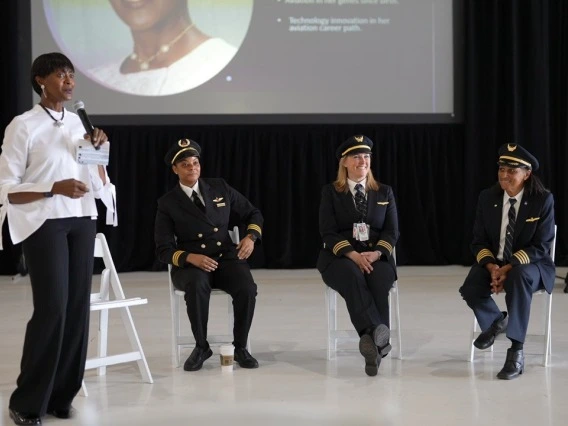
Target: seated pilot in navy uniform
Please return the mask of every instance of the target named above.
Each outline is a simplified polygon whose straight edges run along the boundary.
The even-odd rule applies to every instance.
[[[537,159],[520,145],[506,144],[500,147],[498,165],[498,183],[492,187],[482,191],[479,197],[473,233],[472,250],[477,262],[471,269],[460,291],[462,296],[475,315],[482,331],[473,344],[480,349],[486,349],[493,345],[496,335],[504,331],[513,344],[508,350],[504,366],[497,376],[500,379],[513,379],[522,374],[524,367],[523,345],[526,335],[533,292],[543,288],[550,293],[554,286],[555,267],[549,253],[554,236],[554,198],[534,173],[540,167]],[[491,295],[500,293],[505,290],[505,299],[508,312],[500,312]]]
[[[207,326],[210,294],[212,288],[221,289],[232,296],[234,309],[234,334],[235,360],[242,368],[258,368],[258,363],[245,348],[254,313],[257,289],[246,260],[254,250],[255,242],[261,237],[263,220],[261,213],[241,194],[230,186],[222,179],[200,178],[200,145],[189,139],[181,139],[166,153],[165,162],[179,178],[179,184],[158,200],[158,207],[155,223],[155,234],[156,252],[160,261],[173,265],[171,275],[174,286],[184,292],[188,315],[197,345],[183,366],[185,371],[197,371],[212,354],[207,339]],[[233,215],[247,225],[247,235],[235,246],[228,235],[229,218]]]
[[[359,349],[365,360],[365,372],[370,376],[376,376],[382,358],[390,351],[389,311],[388,296],[396,277],[396,268],[393,253],[399,234],[395,199],[391,187],[375,181],[370,167],[373,142],[364,135],[349,137],[335,152],[339,162],[337,180],[323,187],[319,215],[319,230],[324,243],[318,258],[317,267],[326,285],[337,291],[345,300],[351,321],[360,337]]]

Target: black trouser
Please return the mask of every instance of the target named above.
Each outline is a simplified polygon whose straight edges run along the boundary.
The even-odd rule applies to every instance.
[[[539,284],[541,280],[539,269],[533,264],[515,266],[508,273],[504,283],[505,299],[509,318],[506,334],[508,338],[524,342],[526,335],[530,314],[530,309],[533,293],[541,288]],[[495,320],[500,319],[501,313],[495,301],[491,296],[491,276],[485,267],[474,265],[471,269],[460,291],[463,298],[474,313],[482,331],[487,330]]]
[[[172,273],[172,280],[176,288],[185,292],[187,311],[193,333],[197,346],[204,348],[210,347],[207,341],[207,328],[209,312],[209,301],[212,288],[220,289],[228,293],[233,299],[234,316],[233,343],[235,347],[246,347],[248,336],[254,313],[257,291],[257,287],[250,272],[249,266],[245,261],[233,260],[220,260],[218,268],[213,272],[206,272],[191,265],[183,269],[174,269]]]
[[[373,271],[369,274],[363,273],[355,263],[346,257],[342,257],[332,261],[322,274],[323,281],[330,287],[339,293],[345,300],[352,324],[361,336],[366,329],[382,324],[390,328],[389,319],[389,305],[388,301],[389,293],[395,280],[395,272],[393,268],[388,262],[379,260],[372,263]]]
[[[11,396],[9,406],[16,411],[43,416],[48,409],[65,409],[70,407],[73,399],[80,389],[83,378],[87,353],[91,288],[96,222],[89,217],[48,220],[35,232],[23,242],[23,250],[29,270],[33,296],[34,312],[27,326],[21,363],[21,371],[17,381],[17,388]]]

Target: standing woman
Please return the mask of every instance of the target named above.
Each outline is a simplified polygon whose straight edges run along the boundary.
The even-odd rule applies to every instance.
[[[0,183],[1,223],[7,214],[11,237],[14,244],[21,242],[29,271],[33,296],[34,312],[27,326],[17,387],[10,399],[9,406],[10,417],[19,425],[41,425],[41,417],[48,413],[60,418],[72,417],[71,402],[81,387],[85,367],[88,338],[90,299],[97,211],[94,198],[101,198],[110,213],[114,213],[114,189],[103,166],[78,164],[75,159],[75,148],[85,139],[91,139],[85,132],[79,117],[63,107],[64,102],[71,100],[75,84],[73,63],[61,53],[50,53],[39,56],[34,62],[31,71],[31,82],[34,90],[40,97],[40,102],[30,110],[14,118],[6,129],[0,160]],[[96,147],[107,141],[107,134],[95,127],[91,143]],[[107,223],[113,223],[112,214],[107,216]]]
[[[359,348],[365,360],[365,372],[370,376],[376,376],[382,357],[387,355],[391,348],[390,343],[388,294],[397,276],[393,252],[399,235],[396,205],[392,188],[376,181],[370,168],[373,143],[367,136],[359,135],[351,137],[339,146],[336,153],[339,163],[337,179],[323,188],[319,214],[319,229],[324,243],[319,255],[317,266],[325,283],[340,294],[345,300],[351,321],[360,337]]]

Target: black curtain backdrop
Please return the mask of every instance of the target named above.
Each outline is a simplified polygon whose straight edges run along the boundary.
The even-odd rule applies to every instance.
[[[557,265],[568,265],[568,175],[563,168],[568,162],[566,143],[568,132],[568,62],[568,2],[552,0],[482,1],[464,0],[464,45],[458,48],[464,60],[464,96],[465,122],[461,124],[369,125],[157,126],[103,126],[112,141],[109,173],[118,191],[119,228],[105,227],[102,213],[98,228],[107,235],[116,265],[120,271],[165,269],[154,259],[153,224],[157,199],[175,184],[174,176],[163,161],[164,153],[179,138],[190,137],[203,145],[202,177],[223,177],[261,209],[265,218],[264,240],[250,261],[254,267],[281,268],[314,268],[320,244],[318,229],[318,207],[322,185],[334,179],[338,167],[334,154],[338,144],[352,134],[363,133],[375,141],[372,169],[380,180],[393,186],[398,206],[401,235],[397,250],[399,264],[427,265],[470,264],[474,261],[469,246],[478,192],[496,181],[496,154],[499,144],[516,142],[525,146],[539,158],[541,165],[538,174],[555,195],[558,230]],[[3,94],[0,124],[3,129],[13,117],[31,106],[29,68],[31,63],[29,9],[28,1],[10,1],[0,19],[3,43],[1,52],[4,64],[1,68]],[[14,274],[19,249],[5,240],[5,251],[0,253],[0,273]]]

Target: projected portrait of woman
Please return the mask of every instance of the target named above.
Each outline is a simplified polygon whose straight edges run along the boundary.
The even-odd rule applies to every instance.
[[[200,86],[221,72],[236,54],[250,23],[253,0],[92,0],[83,3],[66,0],[46,0],[44,4],[52,32],[61,46],[74,60],[83,73],[101,85],[116,91],[143,96],[163,96],[184,92]],[[64,6],[80,16],[83,26],[76,25],[74,34],[64,35],[71,32],[70,19],[59,19]],[[80,59],[90,53],[89,58]]]

